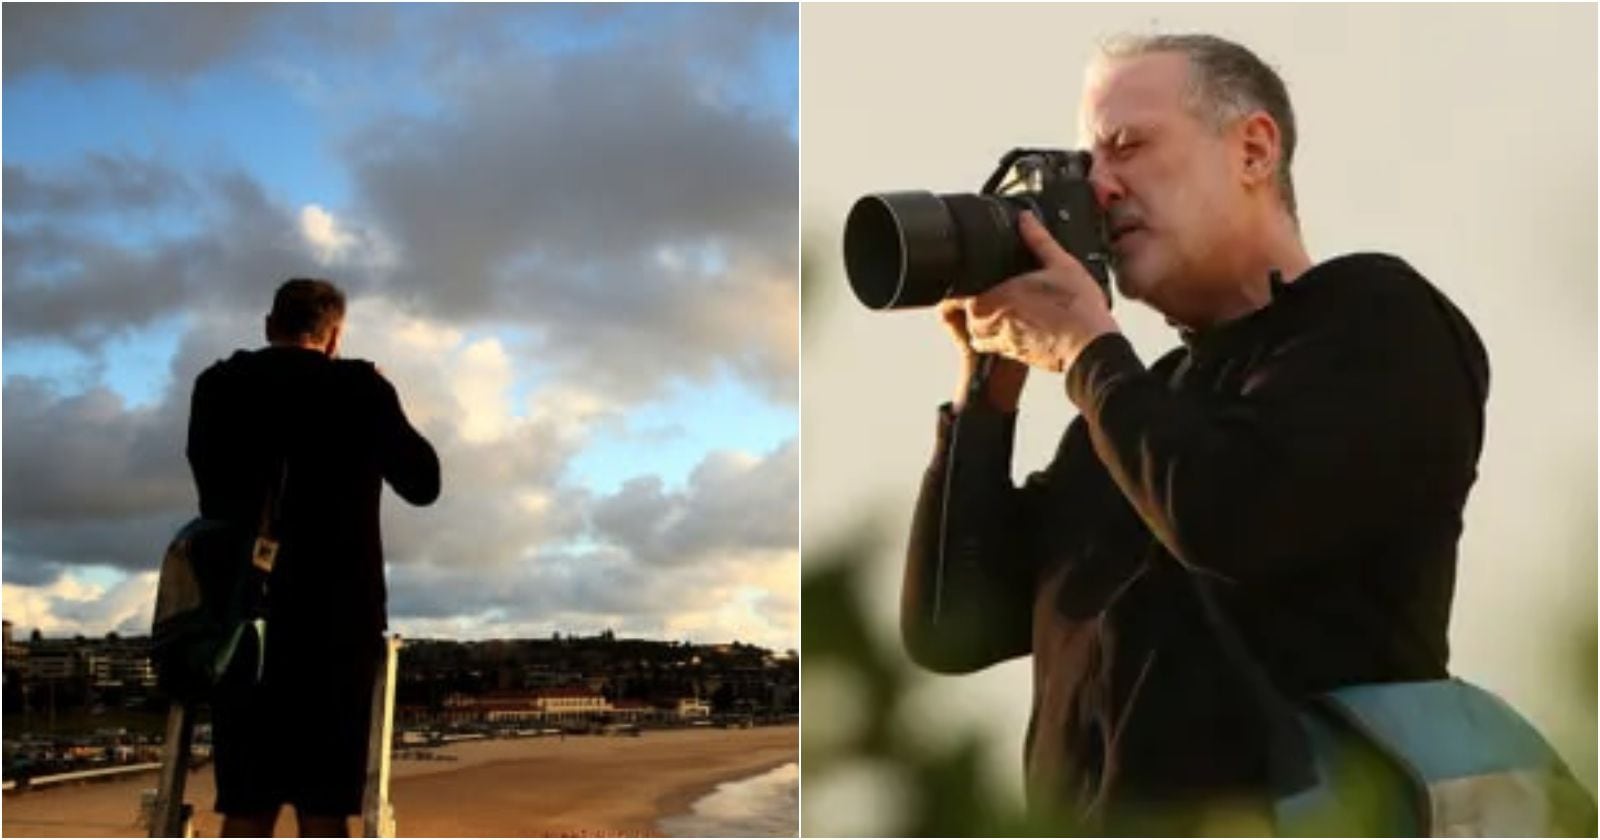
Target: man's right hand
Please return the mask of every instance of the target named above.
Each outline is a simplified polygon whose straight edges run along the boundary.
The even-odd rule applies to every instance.
[[[972,380],[977,373],[979,354],[971,347],[971,336],[967,326],[969,297],[943,300],[937,307],[944,326],[957,345],[961,356],[961,372],[953,404],[957,411],[964,407]],[[1014,413],[1017,409],[1021,392],[1027,377],[1028,367],[1022,363],[995,356],[984,391],[985,399],[989,406],[1003,413]]]

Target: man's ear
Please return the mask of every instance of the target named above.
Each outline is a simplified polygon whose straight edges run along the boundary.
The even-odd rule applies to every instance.
[[[342,332],[342,324],[337,324],[330,328],[330,333],[325,346],[325,352],[330,358],[336,356]]]
[[[272,342],[273,336],[271,324],[271,318],[270,315],[263,317],[263,334],[265,339],[268,343]]]
[[[1241,172],[1245,183],[1252,186],[1264,182],[1275,180],[1281,152],[1281,134],[1275,121],[1267,112],[1258,110],[1248,115],[1241,120],[1238,128],[1243,158]]]

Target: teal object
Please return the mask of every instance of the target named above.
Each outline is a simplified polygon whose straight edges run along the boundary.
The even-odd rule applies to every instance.
[[[254,662],[254,682],[260,683],[264,661],[266,625],[251,597],[265,589],[262,576],[248,564],[254,534],[234,524],[214,519],[198,518],[183,526],[169,545],[162,561],[152,625],[151,658],[161,690],[171,698],[189,702],[208,699],[243,655]]]
[[[1595,802],[1536,729],[1498,696],[1457,678],[1434,681],[1350,686],[1319,697],[1300,712],[1300,722],[1312,745],[1320,783],[1275,803],[1280,832],[1287,835],[1468,836],[1595,836]]]

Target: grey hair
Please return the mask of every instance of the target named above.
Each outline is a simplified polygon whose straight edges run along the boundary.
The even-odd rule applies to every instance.
[[[1266,111],[1280,130],[1281,154],[1277,166],[1276,179],[1282,201],[1290,216],[1298,222],[1297,206],[1291,172],[1297,137],[1294,113],[1285,84],[1278,74],[1247,48],[1219,37],[1204,34],[1138,35],[1124,34],[1102,41],[1099,47],[1101,58],[1111,60],[1132,58],[1154,53],[1179,53],[1187,58],[1191,69],[1188,96],[1190,111],[1217,131],[1233,120],[1257,110]]]

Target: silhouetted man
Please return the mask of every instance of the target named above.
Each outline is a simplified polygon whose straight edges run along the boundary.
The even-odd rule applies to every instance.
[[[218,812],[223,813],[225,836],[270,836],[282,804],[294,804],[302,835],[343,836],[347,817],[361,811],[372,689],[386,623],[386,597],[378,506],[384,480],[407,502],[426,506],[440,491],[440,466],[432,446],[408,423],[394,388],[370,362],[336,358],[346,304],[342,292],[324,280],[293,279],[279,287],[265,325],[269,347],[237,353],[203,372],[195,383],[187,448],[204,516],[257,525],[269,487],[282,482],[280,549],[269,579],[265,655],[262,682],[236,681],[225,684],[213,703]]]
[[[954,674],[1031,653],[1035,686],[1027,749],[1030,803],[1045,810],[1066,810],[1103,832],[1158,835],[1268,830],[1273,796],[1286,791],[1274,744],[1282,722],[1274,694],[1292,702],[1351,684],[1434,680],[1447,676],[1447,633],[1462,515],[1483,440],[1487,356],[1467,318],[1413,268],[1395,256],[1356,253],[1313,263],[1301,240],[1290,170],[1297,132],[1287,92],[1278,76],[1244,47],[1204,35],[1131,39],[1112,46],[1089,72],[1082,105],[1084,139],[1094,152],[1091,182],[1108,217],[1117,286],[1179,327],[1184,345],[1146,367],[1119,329],[1091,275],[1029,215],[1021,232],[1043,267],[974,298],[946,303],[941,312],[964,358],[957,401],[942,412],[938,453],[925,477],[908,556],[902,620],[910,654],[928,667]],[[1050,464],[1017,488],[1009,476],[1018,398],[1029,367],[1066,374],[1063,394],[1079,409]],[[978,352],[999,354],[991,376],[969,397]]]

